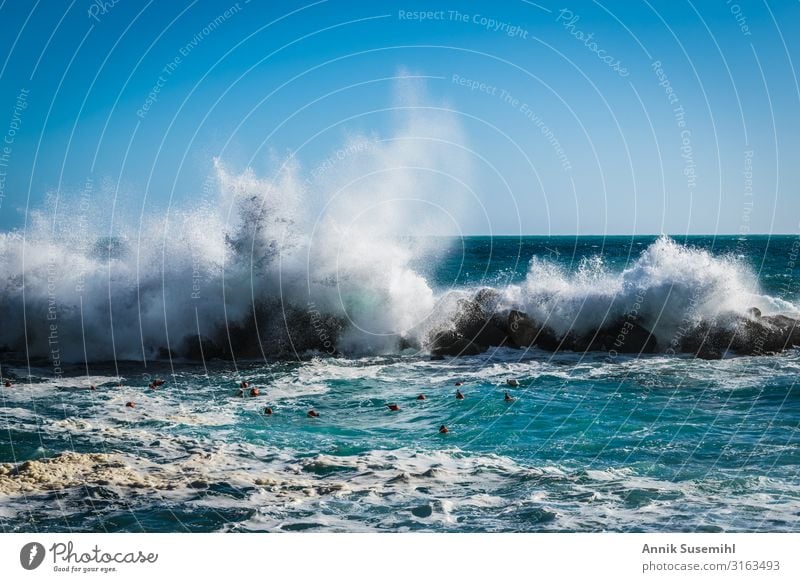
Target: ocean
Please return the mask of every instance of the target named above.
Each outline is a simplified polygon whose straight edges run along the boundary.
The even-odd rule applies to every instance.
[[[723,312],[799,315],[800,275],[796,264],[800,242],[795,236],[552,237],[468,237],[400,243],[382,262],[358,267],[364,248],[324,272],[301,252],[289,268],[284,246],[273,262],[254,259],[253,246],[242,250],[248,284],[236,285],[229,254],[213,269],[214,253],[192,247],[177,259],[146,260],[123,241],[85,248],[28,251],[27,296],[20,298],[9,282],[2,292],[1,372],[13,385],[0,388],[0,527],[5,532],[365,532],[644,532],[797,531],[800,523],[800,350],[707,360],[663,349],[651,354],[622,354],[612,350],[583,352],[493,347],[477,355],[431,359],[425,335],[452,316],[458,299],[480,288],[493,288],[502,299],[498,310],[511,306],[551,322],[555,330],[590,328],[614,313],[636,309],[655,329],[662,349],[671,335]],[[179,348],[181,336],[200,330],[210,338],[219,305],[224,305],[224,321],[239,330],[253,300],[267,294],[282,299],[270,322],[260,322],[249,352],[233,355],[194,360]],[[0,242],[0,263],[13,275],[20,241],[7,234]],[[297,332],[287,307],[293,300],[316,314]],[[56,323],[58,353],[54,355],[47,331]],[[333,316],[343,322],[338,337],[327,322]],[[291,338],[316,336],[314,349]]]

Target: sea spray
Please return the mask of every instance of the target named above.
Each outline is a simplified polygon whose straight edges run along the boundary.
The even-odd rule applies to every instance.
[[[350,353],[390,352],[418,334],[417,330],[431,314],[435,301],[431,284],[410,265],[421,256],[447,241],[429,236],[452,234],[464,193],[437,169],[446,166],[462,185],[469,183],[469,165],[460,128],[451,113],[409,107],[399,113],[398,130],[390,137],[348,136],[347,144],[369,143],[369,147],[344,147],[350,155],[306,179],[298,159],[292,153],[279,160],[269,175],[258,175],[250,167],[238,172],[221,159],[214,160],[213,189],[204,187],[203,201],[152,213],[126,211],[104,201],[118,195],[115,188],[93,187],[90,212],[85,199],[58,192],[44,208],[33,211],[26,232],[0,233],[0,310],[0,349],[37,358],[49,358],[50,315],[56,305],[60,362],[131,360],[183,357],[192,359],[298,357],[311,350],[329,351],[330,345]],[[447,208],[453,222],[445,224],[418,215],[429,208]],[[306,306],[314,304],[313,319]],[[107,208],[118,208],[110,217]]]
[[[767,314],[794,309],[792,305],[761,294],[756,277],[742,261],[732,256],[714,256],[709,251],[680,244],[668,237],[662,236],[649,246],[626,268],[620,272],[608,268],[600,256],[586,257],[580,261],[577,269],[570,272],[554,262],[536,257],[532,259],[527,277],[522,284],[509,286],[504,292],[504,308],[520,308],[538,321],[544,322],[562,336],[570,332],[582,334],[624,317],[636,305],[636,318],[639,324],[654,332],[663,346],[668,346],[681,329],[730,313],[744,314],[751,307],[757,307]]]

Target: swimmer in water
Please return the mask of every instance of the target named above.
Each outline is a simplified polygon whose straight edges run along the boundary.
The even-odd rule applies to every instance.
[[[4,386],[7,388],[13,387],[11,381],[7,380],[4,382]]]
[[[166,382],[165,380],[161,379],[154,379],[152,383],[153,387],[159,387],[165,384]]]
[[[90,387],[90,390],[96,390],[96,386],[92,384]]]
[[[260,395],[260,393],[259,389],[254,387],[255,388],[250,389],[250,395],[251,397],[255,397]]]
[[[237,397],[244,397],[244,390],[243,388],[239,388],[236,394]]]
[[[390,403],[392,404],[387,404],[388,409],[391,411],[399,411],[400,409],[399,405],[395,403]]]
[[[241,388],[244,389],[248,388],[249,385],[247,381],[242,381],[240,385]]]
[[[445,434],[449,433],[449,431],[447,427],[445,425],[441,425],[439,429],[439,433],[441,434]]]
[[[512,402],[516,399],[512,398],[508,392],[505,392],[504,400],[507,402]]]
[[[426,400],[426,398],[424,394],[419,394],[416,399],[416,400],[420,401],[422,400]]]
[[[458,388],[456,392],[455,398],[459,400],[463,400],[465,398],[463,394]]]
[[[321,415],[319,413],[312,409],[308,411],[307,416],[311,418],[317,418]]]
[[[264,415],[268,415],[268,416],[273,414],[273,409],[270,407],[265,407],[264,410]]]
[[[453,384],[457,387],[459,387],[463,386],[463,382],[459,381],[458,381]]]
[[[513,378],[506,380],[507,385],[513,387],[518,387],[520,384],[518,380]]]
[[[133,401],[129,401],[124,405],[129,408],[133,408],[135,407],[135,403]]]

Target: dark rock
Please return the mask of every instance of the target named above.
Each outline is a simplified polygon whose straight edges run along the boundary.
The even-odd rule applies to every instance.
[[[479,346],[492,346],[497,347],[505,345],[509,342],[509,332],[508,327],[503,319],[499,316],[494,315],[489,319],[476,331],[471,335],[464,335]]]
[[[800,320],[781,315],[761,317],[761,321],[774,326],[778,329],[783,338],[783,349],[800,346]]]
[[[192,335],[184,338],[179,354],[186,358],[197,361],[213,359],[225,359],[229,352],[223,349],[212,340],[206,336],[200,335]]]
[[[781,315],[775,316],[763,316],[755,320],[744,318],[737,322],[734,335],[731,341],[731,347],[737,354],[750,355],[775,354],[800,344],[800,321]]]
[[[800,346],[800,321],[782,315],[770,316],[759,316],[754,307],[744,316],[731,314],[723,316],[712,322],[702,322],[683,337],[680,346],[680,351],[694,354],[701,358],[710,359],[719,359],[728,351],[741,355],[766,355],[778,353],[794,346]]]
[[[158,359],[167,360],[177,357],[177,355],[175,351],[162,346],[158,348],[157,353]]]
[[[456,333],[464,337],[471,338],[476,336],[486,321],[485,315],[477,302],[471,299],[460,299],[457,303],[456,315],[453,320],[453,323]]]
[[[286,331],[288,342],[293,346],[293,350],[299,352],[309,350],[314,350],[332,355],[338,353],[336,345],[345,325],[345,320],[334,315],[320,312],[314,309],[307,310],[294,309],[283,311],[285,320],[280,322]]]
[[[550,351],[557,351],[570,348],[568,344],[557,337],[554,331],[549,326],[543,326],[529,317],[525,313],[515,310],[511,310],[508,315],[507,324],[509,332],[509,337],[512,343],[517,347],[523,348],[536,347]]]
[[[695,354],[694,354],[696,358],[707,360],[718,360],[723,359],[724,353],[718,346],[707,343],[702,343],[698,348]]]
[[[508,315],[508,320],[509,334],[511,339],[516,346],[523,347],[529,347],[534,344],[541,330],[541,326],[536,322],[528,317],[525,313],[515,310],[511,310]]]
[[[414,338],[399,337],[398,342],[398,349],[401,351],[408,349],[412,349],[419,350],[420,348],[419,342]]]
[[[491,313],[495,311],[501,299],[501,294],[495,289],[488,287],[483,287],[475,293],[474,300],[485,313]]]
[[[459,300],[456,315],[453,322],[455,330],[463,337],[481,347],[502,346],[508,341],[508,330],[502,318],[495,315],[495,311],[500,298],[499,292],[489,288],[483,288],[476,292],[472,298]]]
[[[220,330],[218,334],[225,342],[229,338],[236,358],[261,358],[265,355],[294,358],[306,352],[314,351],[333,356],[338,355],[337,342],[346,323],[343,319],[334,315],[322,312],[311,306],[307,310],[274,302],[257,302],[252,314],[241,321]]]
[[[713,322],[703,321],[685,333],[679,343],[677,351],[684,353],[692,354],[701,359],[721,359],[726,352],[730,349],[734,334],[734,330],[730,323]]]
[[[457,342],[461,337],[459,333],[454,330],[442,330],[434,334],[431,339],[430,344],[431,349],[434,350],[440,348],[444,348]]]
[[[497,312],[501,297],[495,290],[481,289],[471,297],[459,300],[451,328],[432,333],[428,341],[433,358],[476,354],[495,346],[526,348],[534,347],[553,352],[566,350],[584,352],[604,351],[625,354],[649,354],[665,351],[672,353],[687,353],[703,359],[720,359],[727,354],[744,355],[774,354],[800,344],[800,321],[782,315],[763,316],[757,308],[750,308],[745,315],[731,313],[723,314],[714,320],[700,322],[687,330],[682,328],[669,344],[661,345],[655,335],[638,319],[624,316],[586,334],[571,331],[560,336],[550,327],[517,310]]]
[[[587,334],[589,340],[584,351],[614,351],[621,354],[656,353],[658,349],[658,343],[654,335],[635,320],[623,316],[622,319],[605,326],[593,333]]]
[[[455,314],[448,329],[438,330],[430,334],[428,341],[433,355],[448,355],[471,354],[479,353],[491,347],[505,345],[508,341],[508,331],[505,318],[494,314],[501,295],[493,289],[484,288],[476,292],[472,297],[462,298],[457,301]]]
[[[475,355],[485,351],[486,348],[477,345],[453,330],[438,331],[433,337],[430,344],[431,355],[435,357],[438,356],[452,356]]]

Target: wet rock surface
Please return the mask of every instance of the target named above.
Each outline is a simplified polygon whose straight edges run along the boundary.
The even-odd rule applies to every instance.
[[[605,323],[599,328],[580,333],[572,330],[559,334],[545,322],[539,322],[520,309],[500,309],[499,293],[491,289],[481,289],[471,297],[459,299],[456,313],[449,328],[431,333],[428,338],[428,345],[433,357],[474,355],[495,347],[505,346],[522,349],[535,348],[547,351],[606,352],[624,354],[682,353],[705,359],[719,359],[727,355],[764,355],[775,354],[800,345],[800,321],[784,315],[763,315],[759,309],[751,308],[744,314],[724,314],[712,321],[702,321],[685,325],[680,334],[668,341],[660,341],[656,334],[638,317],[627,314]]]

